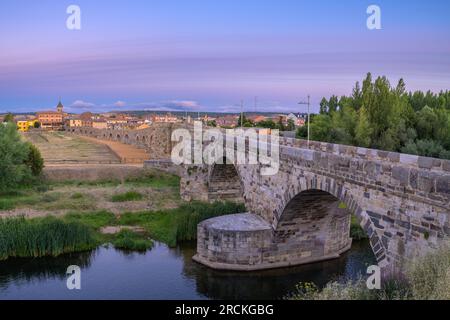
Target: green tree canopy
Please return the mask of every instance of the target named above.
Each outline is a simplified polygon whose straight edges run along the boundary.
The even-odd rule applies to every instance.
[[[436,94],[430,91],[424,92],[407,92],[405,81],[401,78],[396,85],[392,86],[386,77],[377,77],[374,81],[371,73],[368,73],[361,86],[358,81],[353,89],[351,96],[343,96],[339,98],[334,95],[328,99],[324,97],[320,103],[320,114],[311,118],[311,138],[315,140],[343,144],[367,147],[450,159],[450,91],[442,91]],[[304,137],[307,129],[302,128],[297,131],[298,137]]]
[[[20,136],[14,123],[6,123],[0,126],[0,192],[8,191],[16,188],[24,184],[29,184],[32,180],[34,176],[38,176],[41,172],[43,165],[43,161],[39,152],[35,147],[28,143],[22,141]]]

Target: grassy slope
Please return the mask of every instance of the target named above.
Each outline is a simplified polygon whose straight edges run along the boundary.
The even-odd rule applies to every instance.
[[[32,188],[25,188],[6,193],[0,194],[0,210],[6,210],[31,208],[36,210],[49,211],[67,210],[86,211],[100,210],[105,208],[99,207],[99,200],[115,202],[116,201],[131,201],[144,200],[151,201],[156,204],[171,202],[175,204],[180,203],[178,188],[179,188],[179,178],[175,176],[156,172],[150,171],[138,178],[128,179],[123,183],[118,180],[98,181],[94,182],[72,181],[68,181],[61,183],[51,183],[47,185],[39,185]],[[141,191],[146,191],[143,195]],[[116,190],[120,188],[120,192]]]

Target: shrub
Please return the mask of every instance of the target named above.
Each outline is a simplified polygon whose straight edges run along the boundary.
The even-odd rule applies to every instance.
[[[381,290],[369,290],[366,285],[365,281],[361,278],[355,281],[340,282],[336,281],[329,282],[321,291],[315,284],[305,283],[301,283],[296,286],[296,290],[286,298],[296,300],[450,300],[450,250],[447,246],[437,251],[429,254],[406,265],[406,271],[404,275],[400,274],[394,275],[383,281]]]
[[[137,251],[146,251],[153,247],[153,242],[149,239],[147,239],[142,235],[127,229],[123,229],[118,233],[113,241],[113,244],[115,248],[119,249]]]
[[[142,199],[143,197],[144,196],[140,193],[135,191],[128,191],[128,192],[120,194],[113,195],[111,200],[113,201],[111,202],[121,202],[134,201],[138,201]]]
[[[361,226],[357,218],[353,215],[351,216],[350,235],[352,239],[357,241],[365,239],[368,239],[368,235],[367,234]]]
[[[124,213],[119,219],[118,224],[125,225],[138,225],[145,228],[153,239],[163,242],[170,246],[174,246],[181,241],[187,241],[196,239],[197,235],[197,225],[203,220],[221,215],[238,213],[246,211],[244,205],[231,202],[217,202],[213,204],[198,202],[193,202],[180,206],[179,208],[159,211],[149,211],[137,213]]]
[[[427,255],[413,262],[407,269],[407,276],[409,280],[414,298],[420,300],[431,299],[450,300],[450,249],[447,247],[441,249],[436,252],[427,254]]]
[[[106,226],[116,225],[116,218],[114,214],[110,212],[106,211],[98,211],[96,212],[86,212],[80,213],[72,212],[65,215],[63,219],[67,222],[78,222],[88,226],[96,230]]]
[[[26,160],[25,159],[25,164],[29,167],[33,175],[33,176],[37,177],[41,174],[44,167],[44,161],[39,150],[32,144],[31,143],[27,143],[29,149],[28,152],[28,156]]]
[[[17,188],[22,184],[30,180],[32,174],[30,169],[26,164],[28,157],[29,150],[28,145],[22,141],[14,123],[9,123],[0,125],[0,192],[12,190]]]
[[[216,202],[212,204],[207,204],[199,202],[193,202],[193,203],[182,205],[180,209],[182,213],[176,216],[176,240],[178,241],[195,240],[197,236],[197,226],[200,222],[211,218],[228,214],[232,214],[246,212],[244,204],[239,204],[232,202]]]

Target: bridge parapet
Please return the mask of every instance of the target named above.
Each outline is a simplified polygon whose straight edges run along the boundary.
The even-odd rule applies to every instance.
[[[429,169],[435,171],[450,172],[450,160],[440,159],[400,153],[380,150],[367,148],[321,142],[314,141],[310,141],[309,148],[307,140],[288,138],[280,138],[280,144],[286,146],[304,149],[309,149],[317,151],[329,153],[342,156],[346,156],[358,159],[373,161],[382,161],[386,163],[397,164],[419,169]]]

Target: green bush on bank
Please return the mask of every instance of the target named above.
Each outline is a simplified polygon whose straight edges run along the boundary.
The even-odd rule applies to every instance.
[[[0,125],[0,192],[7,192],[21,187],[25,185],[30,185],[41,173],[43,166],[43,161],[39,151],[34,146],[27,142],[22,141],[20,136],[14,123],[9,122]]]
[[[350,232],[350,236],[353,240],[358,241],[366,239],[368,239],[368,236],[364,229],[361,227],[360,223],[356,217],[357,216],[352,215],[351,218]]]
[[[145,252],[153,247],[153,242],[149,239],[145,238],[145,236],[132,231],[131,230],[123,229],[116,236],[112,243],[114,247],[118,249],[136,251]]]
[[[141,193],[134,191],[129,191],[127,192],[113,195],[111,199],[112,202],[121,202],[138,201],[143,199],[143,195]]]
[[[227,214],[232,214],[245,212],[245,205],[231,202],[217,202],[212,204],[199,202],[191,202],[193,203],[184,204],[177,208],[168,210],[154,211],[148,211],[136,213],[126,213],[121,216],[119,220],[119,224],[124,225],[136,225],[144,227],[149,233],[153,239],[163,242],[170,246],[174,246],[181,241],[187,241],[196,239],[197,233],[197,225],[202,221],[211,218]]]
[[[62,217],[53,217],[26,219],[24,217],[0,219],[0,261],[12,257],[30,257],[55,256],[66,253],[92,249],[101,243],[111,242],[116,248],[139,251],[144,251],[150,249],[154,243],[146,237],[150,235],[152,239],[163,242],[170,246],[175,246],[178,242],[197,239],[197,224],[206,219],[226,214],[245,212],[245,207],[241,204],[226,202],[208,203],[194,202],[185,204],[175,209],[134,213],[127,213],[121,216],[117,216],[110,212],[104,211],[77,213],[78,212],[69,213]],[[100,229],[107,226],[139,226],[145,229],[145,234],[138,233],[125,229],[114,235],[105,235],[100,233]]]
[[[4,260],[12,257],[32,257],[57,256],[64,253],[81,251],[95,248],[98,244],[90,228],[78,222],[68,222],[52,217],[29,219],[22,217],[17,218],[10,218],[0,219],[0,260]]]

